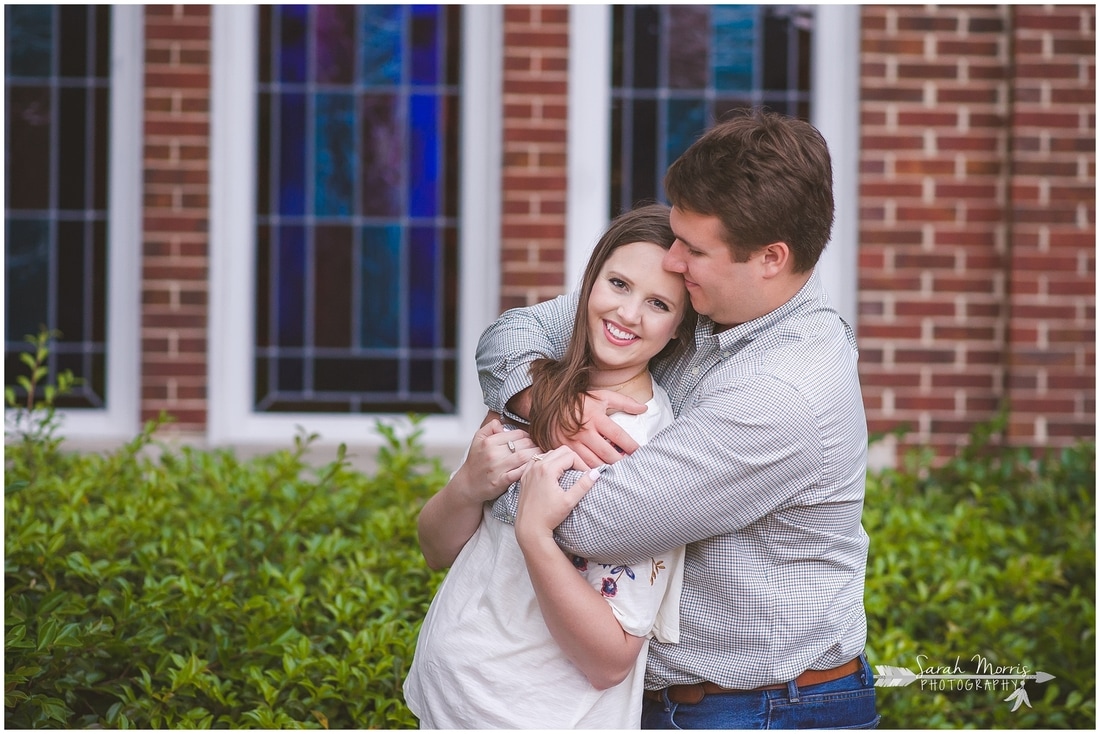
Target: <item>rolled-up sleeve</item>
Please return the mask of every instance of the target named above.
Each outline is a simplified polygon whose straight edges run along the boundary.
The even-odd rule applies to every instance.
[[[517,394],[531,385],[529,366],[535,359],[546,357],[560,358],[564,353],[571,333],[579,295],[572,293],[533,306],[508,310],[484,331],[479,340],[476,355],[479,378],[486,406],[491,410],[514,420],[527,421],[506,411],[506,404]]]

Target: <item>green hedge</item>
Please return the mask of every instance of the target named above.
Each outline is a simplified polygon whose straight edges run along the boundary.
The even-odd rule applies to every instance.
[[[931,674],[986,674],[1049,673],[1053,681],[1024,685],[1030,706],[1004,700],[1013,692],[1014,681],[975,691],[971,683],[919,681],[906,686],[876,688],[884,728],[1095,728],[1095,445],[1091,442],[1035,460],[1023,449],[991,449],[988,438],[1003,425],[1003,420],[977,429],[971,445],[944,465],[933,469],[927,456],[913,455],[905,468],[870,474],[863,522],[871,540],[866,588],[869,629],[868,656],[872,664],[907,668],[913,672],[949,667]]]
[[[415,540],[415,517],[424,499],[446,479],[440,468],[424,459],[414,432],[405,438],[383,428],[388,443],[379,453],[379,471],[370,477],[348,469],[341,458],[316,472],[303,459],[309,440],[299,438],[295,448],[241,463],[228,451],[169,450],[152,459],[144,448],[149,432],[125,449],[108,455],[53,455],[48,463],[29,446],[8,446],[5,505],[6,727],[217,728],[403,728],[417,725],[401,698],[401,684],[411,659],[418,627],[440,576],[427,570]]]
[[[446,480],[439,466],[425,459],[415,426],[406,436],[380,426],[387,442],[371,477],[349,469],[341,459],[315,470],[304,460],[310,440],[302,436],[293,449],[241,462],[229,451],[149,450],[153,426],[128,446],[107,454],[65,454],[50,440],[8,442],[6,453],[5,536],[5,725],[10,728],[292,728],[403,728],[417,725],[400,696],[419,624],[441,575],[428,572],[415,543],[415,517],[422,502]],[[870,663],[918,669],[917,655],[928,665],[969,664],[976,654],[999,666],[1023,665],[1055,675],[1055,681],[1027,685],[1031,705],[1012,712],[1007,691],[931,691],[912,686],[877,689],[886,728],[1094,727],[1094,447],[1091,443],[1036,462],[1015,451],[993,451],[979,440],[942,468],[919,456],[905,470],[876,472],[869,476],[865,523],[871,542],[867,590]]]

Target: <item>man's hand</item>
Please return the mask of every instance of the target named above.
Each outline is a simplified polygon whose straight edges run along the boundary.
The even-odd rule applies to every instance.
[[[634,415],[644,413],[648,409],[645,405],[614,391],[596,389],[585,396],[582,411],[583,420],[580,430],[572,436],[555,436],[559,444],[570,447],[588,468],[615,463],[625,455],[629,455],[638,448],[637,442],[620,426],[609,417],[609,413],[624,412]]]

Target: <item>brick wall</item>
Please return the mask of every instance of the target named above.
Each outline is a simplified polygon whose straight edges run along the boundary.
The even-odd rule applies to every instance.
[[[529,305],[556,296],[564,290],[564,252],[565,230],[567,93],[569,26],[569,6],[513,5],[504,7],[503,139],[501,250],[501,309]]]
[[[923,443],[944,456],[960,444],[973,424],[990,419],[1006,400],[1013,408],[1009,440],[1034,446],[1058,446],[1095,433],[1095,10],[1094,6],[866,6],[862,9],[860,307],[861,370],[871,431],[912,428],[898,448]],[[145,121],[142,316],[142,419],[166,410],[177,417],[176,430],[202,433],[206,422],[206,370],[210,7],[146,5]],[[501,309],[534,303],[563,292],[569,6],[505,6]]]
[[[1089,205],[1094,195],[1094,96],[1093,9],[1001,6],[864,6],[862,13],[860,203],[860,315],[861,371],[870,431],[883,432],[905,425],[911,429],[898,446],[926,445],[942,457],[953,452],[976,423],[991,419],[1006,402],[1013,409],[1009,440],[1035,446],[1056,446],[1093,434],[1094,215]]]
[[[1013,412],[1010,433],[1014,441],[1035,445],[1059,445],[1095,432],[1095,6],[1020,6],[1013,6],[1012,157],[1009,348],[1007,386]]]
[[[208,263],[210,40],[210,6],[146,5],[145,9],[144,186],[141,342],[142,420],[148,420],[163,410],[177,418],[170,430],[181,432],[204,432],[206,425]]]

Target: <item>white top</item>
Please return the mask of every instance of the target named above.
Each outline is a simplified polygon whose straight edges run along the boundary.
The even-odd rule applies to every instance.
[[[404,685],[405,701],[425,729],[550,729],[639,728],[646,654],[645,644],[633,670],[621,684],[601,692],[564,655],[546,628],[512,525],[494,519],[488,504],[480,527],[462,549],[440,587],[423,622],[411,668]],[[574,565],[607,600],[623,628],[630,634],[677,643],[684,548],[680,548],[631,566],[609,566],[574,557]],[[646,413],[636,416],[621,413],[611,416],[641,445],[674,419],[666,392],[656,384]]]

